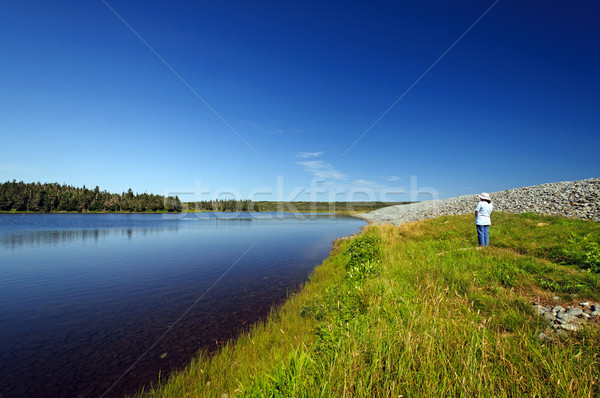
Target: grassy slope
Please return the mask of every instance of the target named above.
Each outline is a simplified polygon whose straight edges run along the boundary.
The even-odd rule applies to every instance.
[[[562,305],[587,299],[600,301],[600,274],[579,271],[578,266],[593,264],[600,239],[600,224],[581,221],[526,215],[495,214],[491,231],[491,248],[480,250],[475,248],[475,230],[472,216],[444,217],[397,227],[372,225],[357,239],[345,242],[316,270],[303,290],[294,296],[265,323],[258,326],[211,358],[200,357],[186,369],[147,395],[168,397],[240,395],[251,396],[563,396],[583,397],[600,395],[600,334],[596,326],[563,338],[549,332],[546,325],[532,312],[531,301],[552,302],[552,297],[559,294]],[[554,341],[542,343],[536,337],[540,330],[552,335]],[[559,261],[580,265],[558,265]]]

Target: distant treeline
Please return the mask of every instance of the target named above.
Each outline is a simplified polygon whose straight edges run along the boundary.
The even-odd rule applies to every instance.
[[[312,212],[335,212],[372,211],[383,207],[410,203],[412,202],[308,202],[304,201],[286,202],[267,201],[235,200],[223,200],[188,202],[184,203],[184,209],[191,211],[221,211],[226,212],[249,211],[264,212],[287,211]]]
[[[121,194],[111,193],[102,190],[97,186],[93,189],[81,188],[55,183],[26,183],[13,181],[0,184],[0,211],[60,212],[159,212],[163,211],[178,212],[182,210],[182,205],[178,197],[167,197],[151,194],[134,194],[131,189]]]

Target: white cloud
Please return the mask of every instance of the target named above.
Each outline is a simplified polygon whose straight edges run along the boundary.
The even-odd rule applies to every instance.
[[[386,180],[390,182],[392,182],[400,180],[401,177],[397,176],[391,176],[386,179]]]
[[[301,161],[296,163],[304,166],[304,170],[312,174],[316,177],[323,178],[327,178],[341,180],[346,180],[348,176],[338,171],[330,164],[324,161],[320,160],[312,160],[308,161]]]
[[[264,134],[298,134],[302,132],[302,130],[297,128],[291,129],[287,129],[277,126],[277,123],[257,123],[250,121],[244,121],[243,123],[247,126],[253,130],[257,131]]]
[[[306,159],[311,158],[315,158],[320,156],[325,152],[299,152],[296,156],[296,157]]]

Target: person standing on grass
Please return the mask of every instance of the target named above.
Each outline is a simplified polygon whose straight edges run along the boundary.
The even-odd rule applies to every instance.
[[[491,219],[490,216],[492,212],[493,208],[489,194],[484,192],[478,196],[480,200],[476,208],[475,215],[476,219],[475,220],[477,231],[479,246],[489,246],[489,227],[491,223]]]

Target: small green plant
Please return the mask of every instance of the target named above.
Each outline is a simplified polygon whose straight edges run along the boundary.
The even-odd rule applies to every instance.
[[[509,262],[502,262],[495,268],[495,276],[502,286],[509,288],[517,286],[518,282],[518,276],[521,271]]]
[[[364,279],[371,275],[375,274],[378,268],[379,262],[375,260],[375,261],[371,260],[367,260],[359,263],[351,265],[352,266],[347,267],[347,275],[350,280],[356,281]]]
[[[578,236],[571,233],[565,242],[551,247],[547,256],[551,260],[564,265],[574,265],[584,269],[589,269],[591,272],[600,273],[600,243],[596,240],[600,239],[597,235],[595,238],[589,233],[582,236]]]
[[[574,280],[558,281],[547,278],[541,277],[536,279],[536,281],[539,286],[544,288],[553,292],[566,293],[570,294],[575,293],[580,293],[586,288],[586,284]]]
[[[301,312],[301,316],[308,318],[313,318],[317,320],[322,320],[326,311],[326,309],[323,304],[317,303],[313,303],[309,305],[302,306]]]
[[[381,243],[380,239],[372,235],[366,234],[354,239],[350,244],[346,252],[349,256],[349,260],[346,266],[347,277],[353,281],[360,281],[376,273],[379,267],[381,254],[380,243]]]
[[[589,268],[593,272],[600,273],[600,246],[599,242],[587,241],[584,247],[583,258],[583,264],[584,268]]]
[[[538,277],[540,278],[536,278],[536,281],[539,286],[543,288],[551,291],[554,292],[561,290],[559,285],[556,281],[542,277]]]

